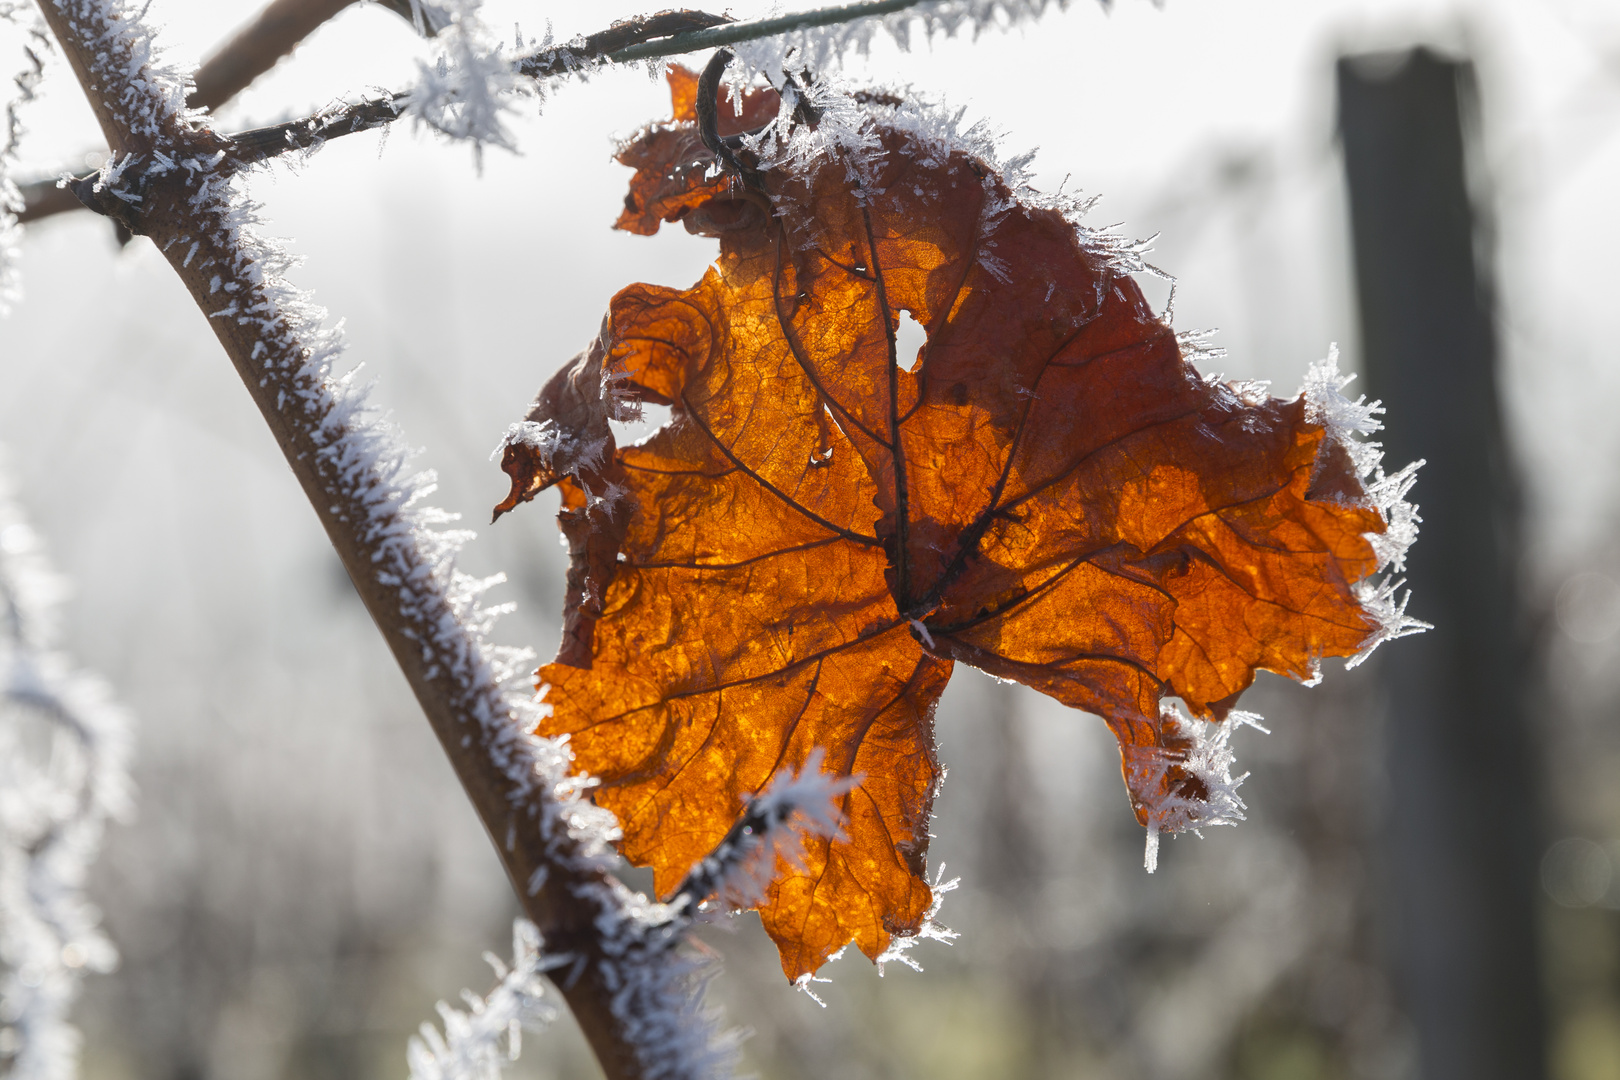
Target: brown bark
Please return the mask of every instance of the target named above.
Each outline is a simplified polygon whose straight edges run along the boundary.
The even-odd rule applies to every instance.
[[[316,29],[356,0],[272,0],[253,20],[243,26],[226,42],[205,60],[196,75],[196,88],[186,99],[191,107],[215,109],[222,105],[270,69]]]

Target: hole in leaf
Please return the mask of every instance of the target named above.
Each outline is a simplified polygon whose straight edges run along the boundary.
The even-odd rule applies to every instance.
[[[902,310],[899,314],[899,324],[896,331],[895,352],[896,361],[914,374],[920,364],[922,356],[922,349],[927,339],[926,331],[913,317],[909,311]]]
[[[622,447],[639,443],[670,421],[671,411],[669,406],[645,402],[641,407],[642,416],[640,420],[630,421],[610,421],[617,445]]]

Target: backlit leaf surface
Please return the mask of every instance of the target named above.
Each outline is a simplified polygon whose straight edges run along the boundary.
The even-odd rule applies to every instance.
[[[665,219],[721,239],[717,264],[690,290],[635,284],[614,297],[599,341],[553,380],[505,452],[514,487],[502,511],[559,482],[573,559],[564,649],[539,675],[555,711],[542,733],[570,735],[579,767],[602,780],[595,797],[621,819],[627,858],[652,867],[662,896],[725,835],[749,796],[820,747],[828,769],[860,780],[844,798],[845,837],[809,843],[803,866],[783,866],[760,912],[790,978],[813,971],[849,941],[873,958],[920,925],[932,897],[923,871],[930,807],[940,776],[932,730],[933,708],[958,660],[1103,717],[1120,741],[1123,769],[1138,820],[1167,832],[1196,823],[1206,784],[1186,763],[1201,725],[1219,723],[1259,668],[1308,679],[1322,657],[1356,655],[1380,628],[1354,587],[1381,568],[1371,540],[1386,527],[1344,449],[1298,400],[1284,401],[1203,379],[1132,280],[1062,214],[1014,192],[971,150],[876,105],[860,151],[831,146],[806,166],[763,169],[751,185],[715,171],[692,122],[692,76],[674,76],[677,121],[648,128],[621,153],[636,170],[620,227],[649,234]],[[605,419],[639,401],[672,405],[671,421],[640,445],[616,448]],[[901,356],[895,341],[903,312],[927,332],[920,352]],[[774,93],[746,99],[740,129],[775,115]],[[1163,708],[1166,696],[1179,697],[1199,720]]]

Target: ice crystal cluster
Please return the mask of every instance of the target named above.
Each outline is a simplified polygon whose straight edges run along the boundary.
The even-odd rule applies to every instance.
[[[85,896],[85,878],[98,852],[106,822],[126,815],[132,802],[127,768],[132,722],[101,681],[76,669],[57,649],[56,616],[64,587],[45,561],[40,543],[0,475],[0,1072],[20,1080],[70,1080],[77,1072],[79,1037],[67,1018],[85,971],[111,971],[118,956],[99,928],[100,914]]]
[[[429,1023],[423,1023],[419,1037],[412,1037],[406,1050],[411,1080],[497,1080],[506,1065],[519,1059],[523,1030],[536,1030],[550,1023],[556,1015],[544,987],[543,974],[548,964],[537,927],[522,917],[513,924],[513,958],[510,966],[491,953],[484,954],[498,981],[496,988],[484,997],[463,990],[465,1013],[441,1001],[437,1007],[443,1024],[443,1033]]]
[[[1191,831],[1201,836],[1202,829],[1220,825],[1235,825],[1245,820],[1246,805],[1237,793],[1248,774],[1233,776],[1231,770],[1236,758],[1229,743],[1237,728],[1247,725],[1267,734],[1257,714],[1233,710],[1222,723],[1209,723],[1190,718],[1173,702],[1165,702],[1162,706],[1165,728],[1184,733],[1193,745],[1175,764],[1200,781],[1206,797],[1197,800],[1172,792],[1157,806],[1158,816],[1149,819],[1145,837],[1144,867],[1149,874],[1156,872],[1161,835]],[[1162,755],[1127,758],[1125,768],[1145,774],[1131,779],[1132,790],[1153,790],[1172,763]]]
[[[480,156],[485,145],[515,151],[515,142],[505,123],[517,93],[527,88],[514,66],[515,55],[490,29],[481,16],[482,0],[440,0],[432,4],[412,0],[413,16],[420,26],[431,22],[437,29],[434,59],[419,64],[417,83],[408,93],[408,112],[417,122],[452,138],[469,142]]]
[[[1424,460],[1414,461],[1393,474],[1385,475],[1381,445],[1365,439],[1383,428],[1381,402],[1367,402],[1364,396],[1351,401],[1341,392],[1355,378],[1338,370],[1338,349],[1334,346],[1325,360],[1311,366],[1301,392],[1305,399],[1308,418],[1326,429],[1328,437],[1346,450],[1370,500],[1388,525],[1384,533],[1367,535],[1378,559],[1378,572],[1356,586],[1359,600],[1378,619],[1379,629],[1358,654],[1346,661],[1347,668],[1359,665],[1382,643],[1432,628],[1428,624],[1406,614],[1407,594],[1401,593],[1406,551],[1416,540],[1421,519],[1415,505],[1406,500]]]

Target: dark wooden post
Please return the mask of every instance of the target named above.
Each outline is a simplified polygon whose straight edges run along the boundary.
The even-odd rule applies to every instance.
[[[1413,614],[1435,627],[1380,656],[1387,695],[1390,805],[1388,864],[1396,966],[1409,1014],[1417,1026],[1424,1080],[1535,1080],[1545,1075],[1543,1018],[1535,926],[1535,872],[1538,844],[1533,743],[1529,730],[1527,637],[1521,609],[1516,481],[1501,417],[1490,261],[1470,198],[1466,157],[1477,100],[1472,66],[1419,49],[1403,56],[1341,59],[1338,66],[1339,120],[1347,172],[1367,391],[1388,406],[1387,459],[1396,464],[1426,458],[1414,496],[1425,522],[1408,562]]]

